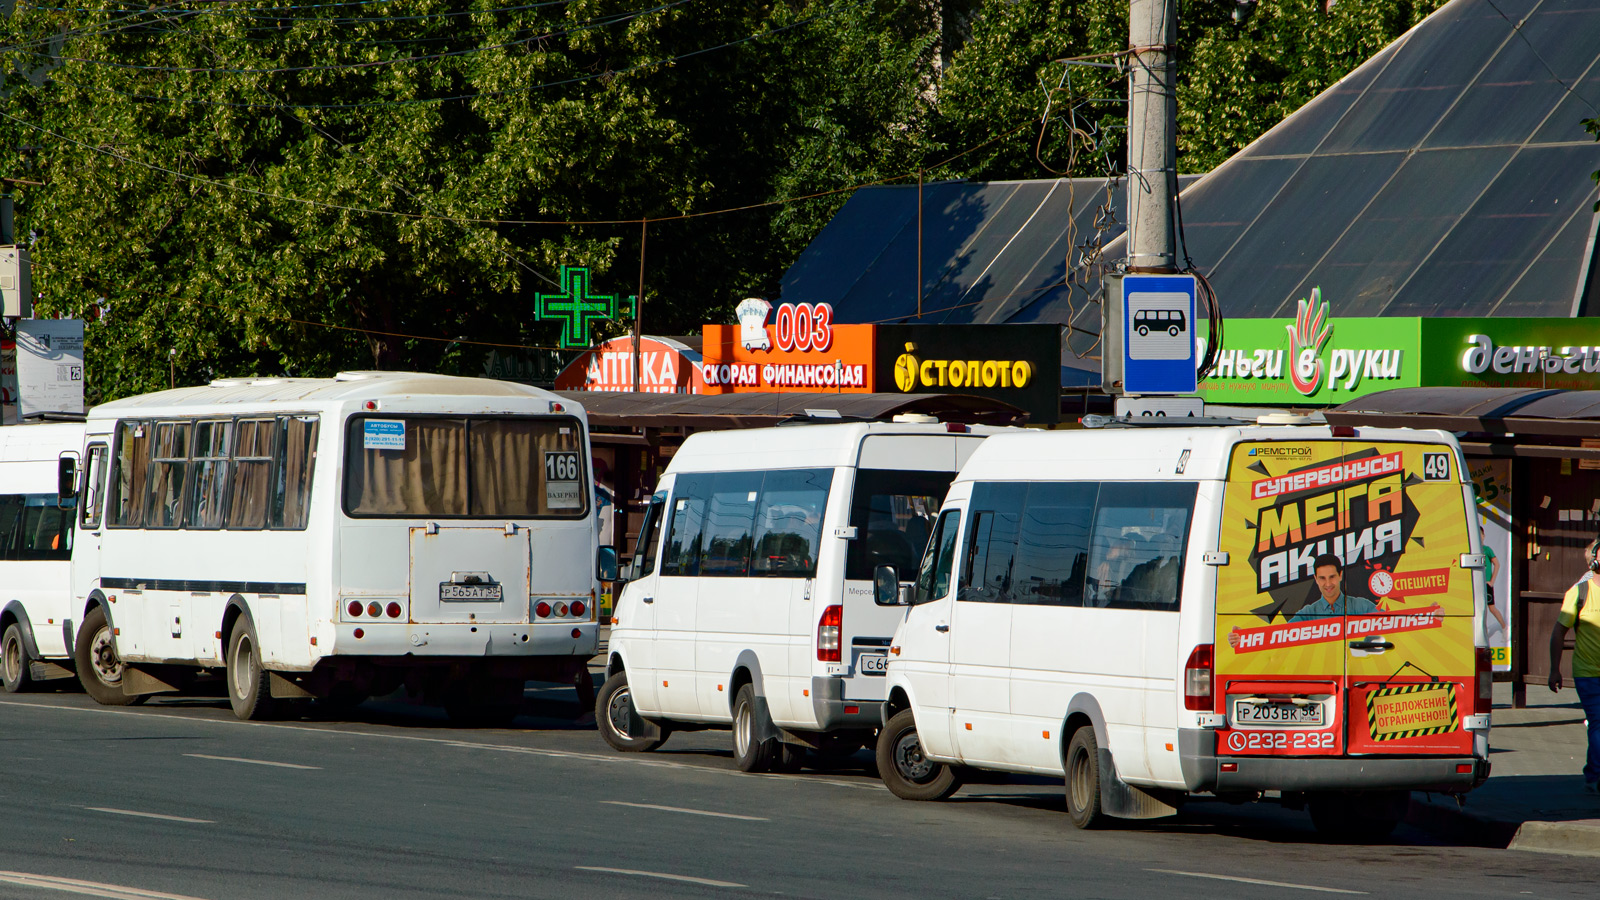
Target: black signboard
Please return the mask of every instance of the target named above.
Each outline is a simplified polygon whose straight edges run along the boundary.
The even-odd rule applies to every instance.
[[[1029,423],[1053,424],[1059,421],[1060,369],[1060,326],[1050,325],[877,325],[875,331],[876,390],[880,392],[965,394],[1002,400],[1029,412]]]

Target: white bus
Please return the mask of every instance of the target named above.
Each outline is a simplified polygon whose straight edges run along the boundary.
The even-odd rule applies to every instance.
[[[58,459],[61,449],[82,446],[83,424],[61,423],[0,427],[0,678],[7,692],[23,691],[40,682],[74,677],[71,666],[73,613],[70,601],[70,563],[75,512],[58,501]]]
[[[608,647],[608,677],[596,702],[602,737],[618,751],[653,750],[674,730],[732,726],[736,763],[746,771],[795,768],[807,747],[836,759],[871,741],[885,696],[883,673],[889,639],[905,611],[894,602],[874,604],[871,579],[878,565],[912,567],[920,556],[935,514],[957,469],[995,429],[929,422],[805,425],[692,435],[675,454],[646,512],[629,582],[619,595]]]
[[[894,793],[908,799],[939,799],[957,789],[963,767],[1065,776],[1068,812],[1081,828],[1102,824],[1107,816],[1142,818],[1168,814],[1191,793],[1250,800],[1276,790],[1288,805],[1307,806],[1318,829],[1344,837],[1377,837],[1393,828],[1411,790],[1466,793],[1487,778],[1491,670],[1485,637],[1483,562],[1462,455],[1449,433],[1395,429],[1240,426],[1110,429],[997,436],[978,449],[952,486],[919,571],[913,602],[889,652],[884,728],[877,745],[880,774]],[[895,597],[898,573],[884,572],[878,596]]]
[[[466,722],[503,724],[516,715],[526,679],[571,682],[590,697],[586,660],[596,652],[597,547],[589,489],[590,449],[584,412],[577,404],[536,388],[492,380],[410,373],[348,372],[329,379],[236,379],[119,400],[90,410],[82,456],[78,533],[72,561],[77,670],[88,693],[103,704],[127,704],[147,694],[182,689],[199,673],[222,670],[231,706],[241,719],[269,718],[286,699],[323,698],[347,705],[403,686]]]

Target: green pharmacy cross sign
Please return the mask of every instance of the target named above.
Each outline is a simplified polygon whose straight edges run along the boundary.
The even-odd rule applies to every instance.
[[[536,294],[535,316],[537,320],[560,319],[563,327],[559,345],[563,348],[586,348],[590,345],[589,326],[592,321],[617,318],[620,312],[632,314],[636,299],[630,296],[622,300],[613,295],[589,295],[590,276],[586,267],[571,267],[563,265],[560,269],[561,294]]]

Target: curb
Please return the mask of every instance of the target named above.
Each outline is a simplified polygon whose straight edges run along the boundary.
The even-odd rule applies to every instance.
[[[1600,857],[1600,826],[1544,821],[1530,821],[1522,824],[1507,849],[1535,852]]]

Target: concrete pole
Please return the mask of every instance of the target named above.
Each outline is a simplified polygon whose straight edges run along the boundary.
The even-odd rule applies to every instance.
[[[1177,191],[1175,128],[1177,106],[1175,84],[1176,0],[1130,0],[1130,61],[1127,206],[1128,224],[1128,271],[1138,273],[1171,273],[1177,270],[1173,201]]]

